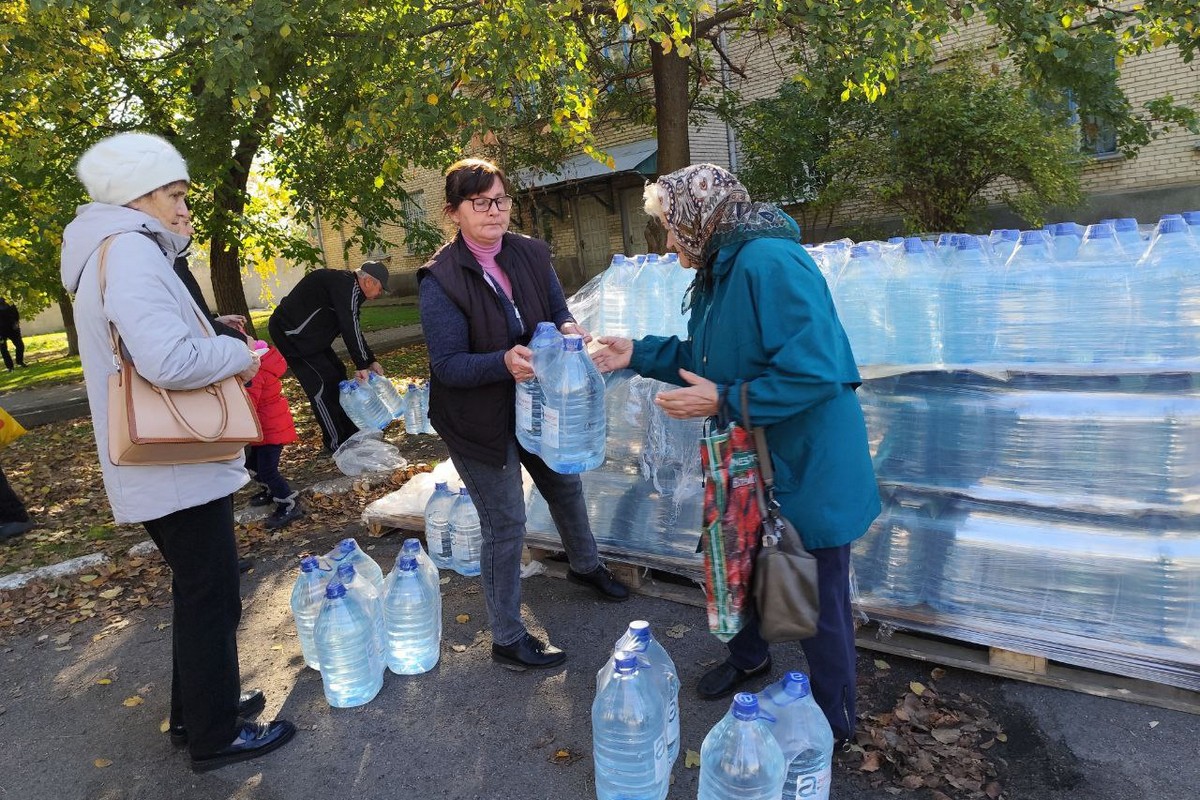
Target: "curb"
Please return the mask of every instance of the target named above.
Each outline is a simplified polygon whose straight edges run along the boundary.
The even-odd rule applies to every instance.
[[[111,563],[111,558],[103,553],[92,553],[55,564],[47,565],[31,570],[0,576],[0,591],[19,589],[34,581],[61,578]],[[318,494],[323,495],[342,494],[358,489],[369,489],[389,482],[392,471],[355,476],[341,476],[322,481],[300,490],[300,494]],[[262,507],[248,507],[237,510],[234,516],[235,524],[246,524],[264,519],[269,514],[270,506]],[[158,550],[151,540],[145,540],[130,547],[125,554],[129,556],[141,556]]]

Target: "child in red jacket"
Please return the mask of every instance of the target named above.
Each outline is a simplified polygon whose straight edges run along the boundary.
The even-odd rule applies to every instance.
[[[264,523],[266,528],[274,530],[285,526],[304,514],[297,501],[298,492],[293,491],[278,469],[283,446],[298,439],[287,399],[283,396],[280,378],[287,369],[286,361],[278,350],[259,340],[255,347],[260,353],[260,369],[246,388],[258,415],[263,434],[262,441],[247,448],[247,469],[252,477],[263,489],[250,499],[251,505],[266,505],[274,501],[276,507]]]

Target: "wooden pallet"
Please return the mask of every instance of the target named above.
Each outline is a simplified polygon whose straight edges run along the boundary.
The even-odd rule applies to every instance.
[[[1060,663],[1048,658],[995,647],[948,640],[872,622],[858,628],[856,643],[859,648],[1031,683],[1200,715],[1200,692],[1193,691],[1152,681],[1126,677]]]

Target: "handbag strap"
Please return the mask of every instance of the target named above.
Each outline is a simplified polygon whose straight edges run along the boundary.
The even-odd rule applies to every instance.
[[[748,382],[743,382],[740,387],[739,397],[742,413],[742,422],[744,427],[753,437],[759,466],[760,480],[755,485],[756,500],[762,517],[762,545],[767,547],[777,545],[780,537],[777,531],[781,530],[780,517],[780,507],[775,497],[772,459],[766,440],[764,427],[754,426],[750,423],[748,392]]]

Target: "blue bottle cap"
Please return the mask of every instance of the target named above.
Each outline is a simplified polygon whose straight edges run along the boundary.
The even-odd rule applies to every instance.
[[[1136,218],[1118,218],[1114,223],[1115,230],[1119,232],[1127,232],[1131,231],[1136,232],[1138,229],[1138,223]]]
[[[331,599],[342,598],[346,593],[346,589],[344,585],[337,581],[332,581],[326,585],[325,594],[326,598]]]
[[[410,555],[402,555],[397,564],[397,568],[402,571],[415,571],[418,567],[416,558]]]
[[[851,258],[863,258],[871,256],[871,249],[865,245],[857,244],[851,247]]]
[[[751,693],[738,693],[734,697],[731,707],[731,711],[736,719],[747,721],[759,718],[759,706],[757,696]]]
[[[888,238],[887,242],[892,245],[901,244],[905,242],[905,238],[900,236],[893,236]]]
[[[415,555],[421,551],[421,546],[420,541],[416,538],[407,538],[402,545],[402,553]]]
[[[982,248],[977,238],[971,235],[961,235],[958,240],[957,245],[957,249],[962,250],[977,250]]]
[[[307,556],[300,559],[300,567],[302,572],[311,572],[319,568],[319,560],[314,556]]]
[[[439,481],[435,483],[435,491],[448,490],[448,482],[444,481]]]
[[[638,667],[636,654],[627,651],[621,650],[614,653],[615,671],[620,674],[631,674],[637,671]]]
[[[1040,243],[1044,241],[1043,237],[1044,231],[1027,230],[1020,233],[1019,244],[1024,245],[1031,245]]]
[[[904,244],[904,249],[906,253],[925,253],[927,250],[925,243],[920,237],[908,237],[903,240]]]
[[[351,582],[357,573],[353,565],[348,563],[341,563],[336,570],[337,575],[342,578],[344,583]]]
[[[468,488],[464,486],[459,488],[459,496],[469,496]]]
[[[537,324],[535,331],[535,336],[545,333],[557,332],[557,328],[553,322],[548,321],[544,321]]]
[[[1187,224],[1180,215],[1169,215],[1161,218],[1158,224],[1158,233],[1162,234],[1186,232]]]
[[[1016,241],[1019,239],[1020,231],[1016,229],[1000,229],[1000,239],[1006,241]]]
[[[349,554],[358,548],[356,540],[352,538],[346,538],[339,542],[338,550],[344,554]]]
[[[581,352],[583,348],[583,343],[582,336],[575,334],[569,334],[563,336],[563,350],[566,352]]]
[[[783,689],[790,695],[797,698],[801,698],[809,695],[811,691],[809,679],[807,675],[798,671],[794,671],[786,674],[783,680]]]
[[[1115,229],[1110,223],[1098,223],[1088,226],[1085,235],[1085,239],[1096,239],[1111,238],[1115,237]]]
[[[1194,226],[1200,225],[1200,210],[1193,211],[1188,211],[1182,212],[1181,216],[1188,225]]]
[[[651,638],[650,627],[650,623],[645,620],[635,620],[630,622],[627,629],[627,633],[632,637],[647,641]]]

